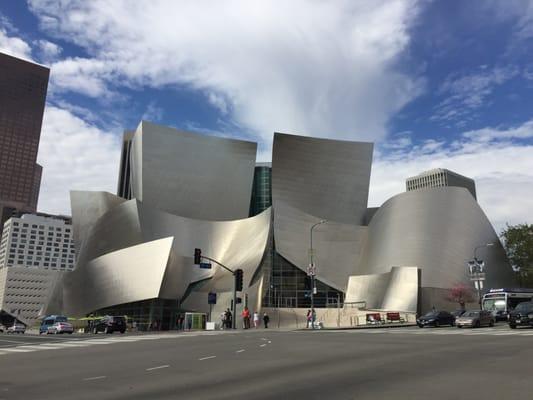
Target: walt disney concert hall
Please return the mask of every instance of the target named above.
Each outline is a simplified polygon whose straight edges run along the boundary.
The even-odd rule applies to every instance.
[[[174,328],[177,313],[209,310],[208,293],[217,293],[217,302],[212,311],[217,315],[231,305],[233,276],[213,263],[213,269],[201,269],[193,263],[194,248],[201,248],[203,254],[231,268],[244,270],[244,286],[238,311],[245,305],[254,310],[270,307],[310,308],[311,283],[307,273],[312,256],[316,274],[315,308],[363,301],[368,309],[404,311],[422,311],[442,297],[442,292],[458,283],[471,284],[466,264],[479,244],[495,243],[479,251],[485,260],[486,288],[513,285],[513,273],[496,233],[471,192],[462,186],[429,186],[397,194],[378,208],[369,208],[367,203],[373,150],[373,143],[342,141],[274,133],[272,163],[256,163],[257,143],[187,132],[142,121],[136,130],[124,133],[117,195],[105,192],[71,191],[71,203],[77,258],[76,270],[66,275],[49,308],[74,317],[103,312],[131,315],[140,319],[161,321],[162,328]]]

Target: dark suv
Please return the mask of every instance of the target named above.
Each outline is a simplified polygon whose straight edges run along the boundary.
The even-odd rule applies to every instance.
[[[514,329],[518,326],[533,326],[533,302],[523,302],[518,304],[514,310],[509,313],[509,317],[508,321],[510,329]]]
[[[92,333],[97,334],[98,332],[102,332],[110,334],[117,331],[123,334],[126,330],[126,322],[125,317],[121,316],[105,316],[100,319],[93,321],[92,329]]]

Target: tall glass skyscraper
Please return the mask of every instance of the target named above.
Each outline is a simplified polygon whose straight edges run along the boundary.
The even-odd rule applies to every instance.
[[[0,53],[0,235],[5,221],[16,211],[36,212],[42,171],[41,166],[36,163],[49,75],[49,69],[43,66]]]

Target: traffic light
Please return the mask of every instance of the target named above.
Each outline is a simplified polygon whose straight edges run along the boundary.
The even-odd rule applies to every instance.
[[[243,289],[243,271],[242,269],[239,269],[235,270],[235,285],[236,291],[242,291]]]
[[[199,265],[201,262],[201,249],[199,248],[195,248],[194,253],[194,264]]]

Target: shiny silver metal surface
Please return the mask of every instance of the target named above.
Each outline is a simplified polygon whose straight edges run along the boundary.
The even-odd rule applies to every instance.
[[[366,241],[366,227],[362,226],[366,215],[373,144],[369,143],[331,140],[275,133],[274,137],[272,169],[272,196],[274,212],[274,236],[278,253],[302,270],[306,271],[309,261],[309,230],[312,225],[326,218],[328,222],[317,227],[314,233],[314,259],[319,280],[341,291],[345,291],[349,276],[355,273]]]
[[[383,204],[373,217],[368,228],[368,240],[364,258],[358,274],[384,273],[390,271],[391,266],[416,266],[421,269],[422,287],[448,288],[460,282],[470,284],[466,264],[473,256],[474,248],[480,244],[495,243],[495,245],[479,251],[479,255],[486,263],[486,287],[503,287],[514,284],[514,276],[498,237],[484,213],[467,189],[456,187],[441,187],[410,191],[393,197]]]
[[[419,280],[419,269],[416,267],[392,267],[388,273],[364,275],[350,276],[345,298],[345,304],[364,302],[367,309],[376,309],[391,310],[407,312],[417,312]]]
[[[204,220],[234,220],[248,217],[257,147],[257,143],[187,132],[142,121],[133,135],[132,146],[129,150],[130,161],[132,197],[142,201],[147,206],[179,216]]]
[[[373,143],[341,141],[275,133],[273,145],[272,168],[272,198],[275,211],[276,203],[281,202],[321,219],[347,224],[362,225],[366,215],[373,147]]]
[[[270,228],[271,208],[254,217],[231,221],[209,221],[186,218],[170,214],[153,208],[136,199],[120,202],[115,206],[105,210],[91,203],[91,199],[99,203],[102,198],[113,198],[113,195],[88,192],[85,200],[82,192],[75,192],[72,202],[77,215],[98,214],[84,209],[100,210],[100,216],[82,231],[86,232],[80,245],[80,253],[76,270],[64,280],[61,298],[62,310],[70,315],[80,316],[98,309],[120,304],[154,298],[183,299],[190,284],[206,280],[205,284],[197,289],[203,292],[214,290],[221,292],[232,290],[233,276],[214,264],[212,270],[203,270],[194,265],[192,255],[195,247],[202,248],[203,253],[233,268],[243,268],[246,289],[264,254]]]

